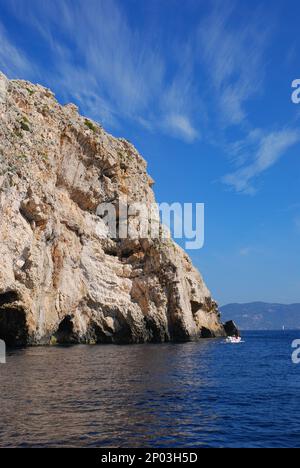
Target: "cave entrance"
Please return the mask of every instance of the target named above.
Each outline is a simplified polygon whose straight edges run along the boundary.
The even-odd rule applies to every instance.
[[[57,343],[62,344],[73,344],[78,342],[77,336],[74,332],[74,325],[72,321],[72,317],[68,314],[60,323],[57,331],[55,334],[56,340],[57,338]]]
[[[11,291],[1,294],[0,295],[0,338],[5,342],[7,346],[12,347],[23,346],[27,344],[28,340],[28,332],[26,318],[26,314],[23,308],[15,304],[19,300],[17,293],[13,291]]]
[[[202,327],[201,330],[201,338],[213,338],[214,336],[212,332],[212,331],[205,327]]]

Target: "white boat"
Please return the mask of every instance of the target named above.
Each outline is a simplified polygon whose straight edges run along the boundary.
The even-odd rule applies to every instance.
[[[242,341],[241,337],[230,336],[226,338],[226,342],[228,343],[237,344],[242,342]]]

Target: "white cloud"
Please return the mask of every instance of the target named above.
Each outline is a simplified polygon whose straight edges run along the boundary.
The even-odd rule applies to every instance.
[[[217,2],[212,12],[200,25],[198,35],[200,47],[198,53],[207,68],[210,80],[215,93],[215,98],[221,112],[225,125],[238,124],[242,123],[247,117],[245,106],[247,100],[260,91],[264,76],[265,65],[264,60],[264,54],[268,40],[269,32],[267,27],[261,22],[261,12],[247,12],[247,20],[243,23],[238,24],[232,21],[232,14],[235,10],[233,4]]]
[[[145,128],[158,130],[189,142],[193,142],[198,134],[194,120],[194,109],[197,100],[191,83],[190,50],[185,44],[175,49],[180,59],[175,65],[172,73],[165,73],[169,60],[176,62],[177,58],[168,54],[162,45],[162,34],[158,27],[155,31],[146,22],[143,27],[133,26],[124,12],[122,2],[98,0],[83,1],[55,0],[44,2],[33,0],[29,12],[26,3],[12,0],[15,14],[29,22],[30,26],[35,28],[53,53],[49,58],[55,62],[55,72],[48,75],[48,85],[57,90],[69,100],[75,97],[84,112],[105,125],[117,126],[120,119],[130,120],[140,124]]]
[[[223,182],[228,185],[232,186],[237,192],[241,192],[249,194],[255,193],[255,189],[252,184],[253,179],[273,166],[284,154],[288,149],[300,141],[300,130],[286,129],[279,131],[270,133],[262,136],[257,143],[258,148],[251,163],[245,165],[236,171],[223,177]]]
[[[228,150],[233,158],[234,170],[222,178],[224,183],[243,193],[254,193],[253,180],[273,165],[294,144],[299,141],[298,131],[284,130],[269,133],[261,129],[254,129],[248,121],[246,104],[248,100],[261,91],[265,72],[265,54],[270,31],[264,26],[262,11],[249,11],[243,16],[237,17],[236,13],[239,7],[234,2],[213,2],[212,12],[195,23],[195,28],[179,38],[171,40],[171,47],[159,25],[145,21],[142,26],[136,24],[126,14],[122,2],[115,0],[76,0],[53,0],[46,2],[31,0],[30,9],[26,1],[10,0],[10,5],[20,21],[25,21],[41,36],[40,46],[49,48],[48,63],[45,84],[60,92],[66,101],[76,99],[84,113],[106,125],[117,127],[122,120],[133,122],[151,131],[160,131],[190,143],[202,137],[214,143],[218,140],[222,149]],[[0,24],[0,67],[11,76],[29,77],[34,70],[29,59],[9,40],[5,31]],[[238,125],[241,133],[247,132],[247,136],[229,145],[224,129],[233,124]],[[219,125],[222,133],[213,131]]]
[[[172,114],[167,116],[165,122],[165,127],[169,132],[173,134],[181,137],[188,142],[192,142],[196,139],[199,138],[199,134],[197,130],[193,127],[188,117],[183,115],[177,114]]]

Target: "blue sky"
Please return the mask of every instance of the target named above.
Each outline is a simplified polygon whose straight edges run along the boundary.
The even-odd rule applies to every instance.
[[[155,190],[158,201],[203,202],[206,207],[206,228],[204,249],[189,252],[195,264],[199,267],[214,296],[220,303],[262,300],[274,302],[300,302],[300,159],[300,107],[291,102],[292,81],[300,77],[299,57],[300,35],[299,31],[300,5],[297,1],[273,0],[271,9],[269,1],[147,0],[0,0],[0,69],[11,78],[23,78],[52,87],[60,102],[77,102],[82,113],[100,122],[112,134],[129,138],[148,161],[150,173],[156,182]]]

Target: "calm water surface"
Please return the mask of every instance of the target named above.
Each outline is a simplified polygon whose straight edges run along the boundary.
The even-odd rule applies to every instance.
[[[0,412],[0,446],[42,447],[49,446],[102,447],[279,447],[300,447],[300,366],[291,363],[291,341],[300,337],[300,332],[249,332],[244,334],[245,343],[238,345],[229,345],[220,340],[206,340],[196,343],[156,345],[114,346],[88,346],[33,348],[9,351],[6,365],[0,365]]]

